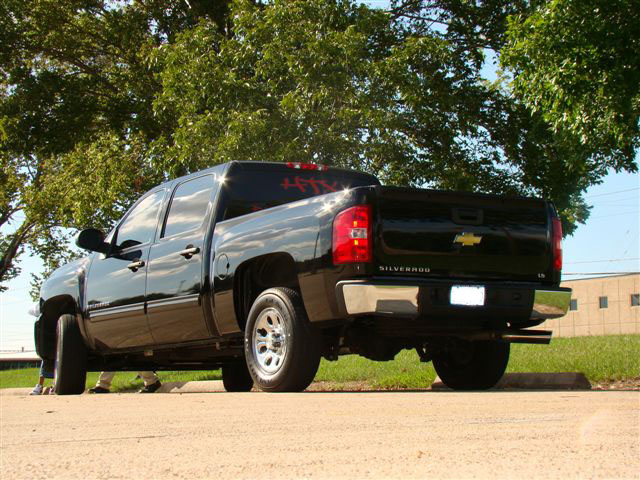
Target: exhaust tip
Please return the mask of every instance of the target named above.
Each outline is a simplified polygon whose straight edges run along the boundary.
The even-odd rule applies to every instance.
[[[552,331],[538,330],[515,330],[511,331],[499,332],[499,337],[504,341],[511,343],[547,344],[550,343],[552,336]]]

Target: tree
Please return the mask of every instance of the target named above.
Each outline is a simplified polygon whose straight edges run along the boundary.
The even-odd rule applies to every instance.
[[[557,202],[567,233],[589,215],[581,194],[612,166],[621,166],[615,153],[595,149],[566,130],[552,129],[540,111],[532,112],[500,82],[490,83],[481,77],[487,49],[501,50],[507,36],[507,17],[529,12],[527,1],[467,0],[394,1],[386,12],[345,0],[288,1],[126,0],[6,0],[0,4],[0,150],[3,182],[0,191],[0,227],[13,224],[0,235],[0,284],[16,273],[18,257],[26,248],[45,258],[50,269],[73,254],[65,248],[70,231],[88,226],[108,229],[140,193],[163,180],[229,160],[315,161],[378,173],[386,183],[547,197]]]
[[[189,2],[155,0],[114,2],[105,0],[5,0],[0,5],[0,157],[2,161],[2,182],[0,202],[0,285],[18,274],[17,260],[26,247],[43,258],[48,271],[72,256],[67,247],[70,233],[62,227],[79,228],[89,225],[108,228],[137,195],[167,176],[158,169],[151,170],[151,154],[142,155],[139,146],[148,145],[161,135],[170,135],[172,127],[154,114],[152,103],[160,87],[155,78],[156,71],[148,62],[149,51],[173,40],[179,31],[195,26],[202,17],[208,19],[221,35],[229,35],[228,0],[216,2],[193,0]]]
[[[438,2],[438,8],[424,7],[435,2],[405,2],[386,12],[343,1],[275,1],[264,9],[243,1],[233,5],[235,36],[224,38],[206,22],[179,35],[174,43],[156,51],[163,88],[155,104],[157,113],[168,112],[177,119],[172,142],[164,146],[166,169],[176,165],[191,171],[208,163],[236,159],[291,161],[316,161],[374,172],[388,183],[501,193],[538,195],[554,199],[562,211],[568,233],[588,212],[579,194],[606,172],[606,166],[593,160],[585,149],[568,138],[552,133],[540,116],[531,114],[498,85],[489,84],[481,78],[483,47],[500,43],[499,27],[494,24],[492,38],[478,34],[474,24],[462,21],[449,4],[458,7],[460,2]],[[483,18],[506,18],[507,11],[486,8]],[[475,18],[470,11],[465,18]]]
[[[637,0],[596,0],[589,2],[566,0],[533,1],[530,11],[512,16],[509,20],[506,45],[500,52],[501,63],[513,72],[513,91],[532,111],[540,114],[555,131],[575,136],[581,144],[591,149],[593,154],[609,160],[609,164],[617,169],[637,170],[634,160],[640,143],[640,5]]]

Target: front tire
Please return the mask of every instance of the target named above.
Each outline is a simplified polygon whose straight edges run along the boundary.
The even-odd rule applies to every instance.
[[[248,370],[246,362],[241,363],[227,364],[222,367],[222,379],[224,388],[228,392],[247,392],[251,390],[254,382]]]
[[[86,382],[87,362],[87,352],[75,315],[65,314],[58,319],[57,328],[57,342],[56,357],[54,373],[54,390],[57,395],[61,395],[80,394],[84,392]]]
[[[510,353],[510,344],[506,342],[494,341],[474,341],[454,340],[449,343],[438,353],[433,358],[433,364],[436,372],[445,385],[455,390],[485,390],[495,386],[502,377],[506,369]]]
[[[245,331],[244,351],[248,370],[256,386],[265,392],[296,392],[305,390],[313,380],[318,369],[320,358],[320,335],[309,322],[301,298],[297,292],[288,288],[279,287],[269,289],[260,294],[250,310]]]

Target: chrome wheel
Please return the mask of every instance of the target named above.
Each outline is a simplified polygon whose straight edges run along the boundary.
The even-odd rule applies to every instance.
[[[244,338],[244,354],[247,368],[256,388],[268,392],[302,392],[312,381],[318,369],[320,359],[322,338],[319,331],[313,328],[310,324],[299,293],[286,287],[275,287],[263,291],[255,300],[247,317]]]
[[[288,334],[287,327],[281,316],[277,310],[273,308],[267,308],[261,312],[255,323],[253,339],[253,344],[254,354],[258,364],[259,368],[269,375],[273,375],[278,372],[283,365],[287,354],[287,340]]]

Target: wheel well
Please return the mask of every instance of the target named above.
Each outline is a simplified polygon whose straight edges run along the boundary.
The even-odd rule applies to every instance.
[[[240,329],[244,331],[247,316],[255,300],[262,291],[274,287],[287,287],[300,292],[295,262],[289,253],[275,253],[252,259],[239,266],[234,278],[234,307]]]
[[[55,357],[56,343],[56,332],[57,322],[60,316],[64,314],[69,314],[76,315],[78,312],[75,301],[71,296],[65,295],[61,295],[49,299],[42,305],[41,312],[39,333],[37,335],[36,341],[38,352],[43,358],[52,359]]]

